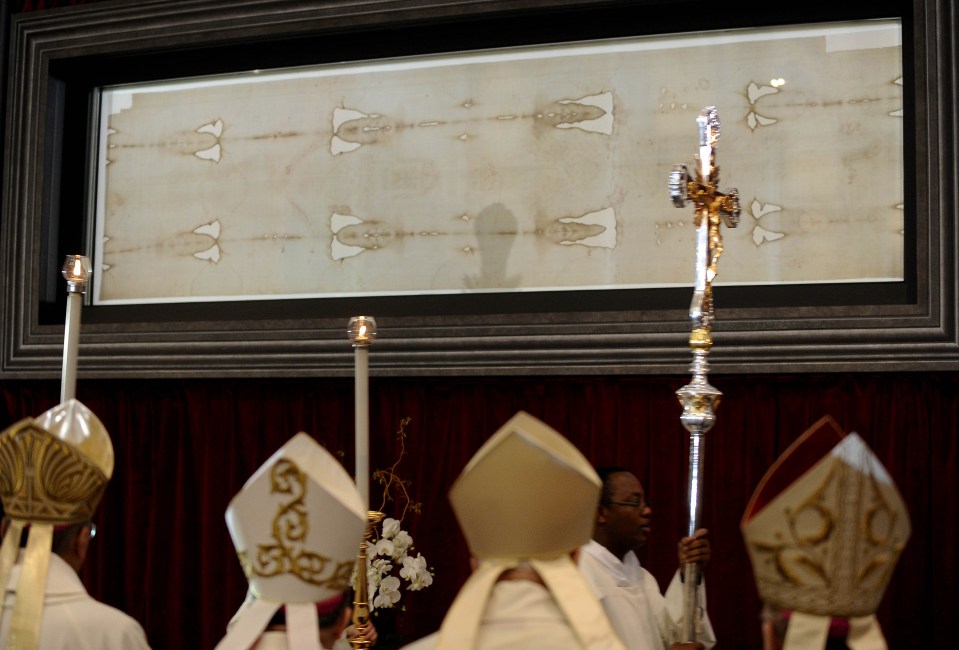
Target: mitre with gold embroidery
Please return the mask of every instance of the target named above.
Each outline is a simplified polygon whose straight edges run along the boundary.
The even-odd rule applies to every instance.
[[[317,637],[318,624],[316,604],[340,597],[349,586],[358,551],[367,523],[366,507],[351,477],[334,457],[307,434],[298,433],[269,458],[249,479],[227,508],[226,522],[249,585],[250,597],[234,618],[228,633],[216,648],[220,650],[250,647],[265,629],[274,613],[281,607],[285,607],[287,633],[292,647],[319,648]]]
[[[0,432],[0,496],[8,522],[0,551],[0,588],[6,588],[19,553],[20,540],[24,530],[30,528],[17,590],[17,599],[11,619],[10,647],[35,647],[38,637],[55,526],[89,523],[98,505],[114,469],[114,454],[111,440],[103,424],[92,411],[76,399],[69,399],[35,418],[26,418]]]
[[[844,434],[832,418],[826,416],[814,425],[780,456],[755,490],[740,524],[762,600],[771,605],[793,611],[785,647],[822,647],[830,617],[850,617],[850,635],[882,638],[873,616],[911,531],[908,513],[892,478],[858,434]],[[799,644],[798,621],[810,629],[803,636],[814,641]],[[885,643],[865,645],[859,647],[882,647]]]

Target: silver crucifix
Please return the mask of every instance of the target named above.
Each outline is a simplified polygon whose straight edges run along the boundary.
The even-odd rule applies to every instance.
[[[738,191],[732,188],[724,193],[718,191],[719,168],[715,163],[716,147],[720,133],[720,124],[715,106],[708,106],[699,113],[697,120],[699,135],[698,161],[695,178],[691,177],[685,164],[674,165],[669,177],[669,192],[674,205],[681,208],[691,202],[695,205],[696,255],[694,292],[689,312],[692,326],[689,342],[693,357],[690,369],[693,380],[676,393],[684,409],[680,420],[690,437],[688,488],[688,535],[693,536],[700,526],[702,503],[703,469],[705,433],[711,429],[715,421],[715,410],[722,394],[708,383],[708,353],[712,345],[711,326],[714,314],[713,307],[712,284],[717,272],[717,262],[723,251],[720,223],[732,228],[738,225],[740,214]],[[683,641],[695,642],[696,596],[700,576],[698,564],[688,564],[683,567],[684,594]]]

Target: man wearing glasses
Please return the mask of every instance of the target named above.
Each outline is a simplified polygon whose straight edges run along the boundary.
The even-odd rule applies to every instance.
[[[605,467],[596,469],[603,484],[591,541],[580,549],[579,568],[599,598],[615,630],[628,650],[663,650],[679,639],[683,616],[681,571],[676,573],[664,597],[654,576],[642,567],[634,551],[645,544],[649,533],[652,511],[642,486],[636,476],[623,467]],[[710,557],[710,547],[706,529],[699,529],[693,537],[682,539],[679,544],[680,569],[686,562],[695,562],[704,568]],[[697,647],[711,648],[715,643],[715,636],[706,612],[704,584],[697,589],[699,619],[695,622]]]

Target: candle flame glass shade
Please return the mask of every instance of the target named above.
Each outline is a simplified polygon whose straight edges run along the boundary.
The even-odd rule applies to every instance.
[[[67,289],[69,293],[83,293],[87,282],[91,274],[92,270],[89,258],[82,255],[67,255],[62,268],[62,274],[67,282]]]
[[[367,316],[355,316],[350,319],[347,332],[349,339],[356,345],[370,345],[376,337],[376,323],[373,317]]]

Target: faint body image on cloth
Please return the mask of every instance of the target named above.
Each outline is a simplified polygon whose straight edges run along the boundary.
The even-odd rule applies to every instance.
[[[411,294],[689,286],[694,235],[690,211],[672,209],[665,182],[672,164],[696,153],[695,115],[706,105],[717,105],[722,123],[721,183],[739,187],[743,208],[741,227],[727,233],[721,283],[754,284],[902,281],[904,274],[903,94],[901,23],[893,20],[623,39],[321,66],[101,89],[93,299],[98,304]]]

